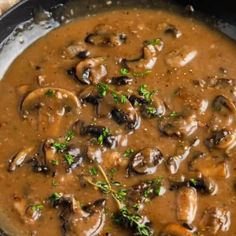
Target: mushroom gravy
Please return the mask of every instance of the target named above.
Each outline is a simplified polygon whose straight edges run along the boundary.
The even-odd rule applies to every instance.
[[[79,235],[83,236],[102,235],[158,235],[162,236],[225,235],[236,235],[236,123],[236,93],[235,88],[236,69],[235,65],[236,45],[222,35],[192,19],[162,11],[140,10],[118,10],[74,21],[49,33],[31,46],[15,60],[0,83],[0,148],[1,162],[0,181],[0,209],[17,230],[16,235]]]

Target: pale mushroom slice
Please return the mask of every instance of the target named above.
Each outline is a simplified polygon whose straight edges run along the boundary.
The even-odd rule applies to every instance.
[[[29,93],[24,99],[21,106],[21,111],[23,118],[27,119],[32,122],[32,123],[36,121],[38,127],[39,133],[42,137],[55,137],[60,136],[65,129],[69,127],[77,120],[79,115],[81,111],[81,106],[80,102],[75,93],[65,89],[48,87],[36,89]]]
[[[168,224],[161,232],[159,235],[160,236],[192,236],[194,235],[191,231],[184,227],[178,224],[172,223],[173,224]]]
[[[185,66],[191,62],[191,61],[195,59],[198,53],[196,50],[192,49],[191,48],[187,46],[183,46],[182,48],[178,49],[175,50],[167,54],[166,59],[166,63],[170,66],[174,68],[180,68]]]

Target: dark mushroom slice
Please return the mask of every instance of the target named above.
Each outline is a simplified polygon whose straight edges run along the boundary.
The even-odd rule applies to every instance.
[[[85,41],[85,42],[96,46],[107,47],[116,47],[121,45],[125,43],[127,38],[127,36],[123,33],[116,33],[112,27],[112,26],[104,24],[100,24],[95,27],[94,32],[91,33],[86,36]]]
[[[196,116],[193,114],[188,116],[166,117],[161,121],[159,125],[159,129],[161,132],[163,134],[167,136],[174,137],[186,137],[191,135],[197,130],[198,126],[198,121],[196,120]]]
[[[209,195],[214,195],[217,193],[218,189],[218,187],[216,183],[211,178],[202,176],[203,177],[197,178],[190,178],[190,179],[177,182],[178,181],[170,181],[170,189],[171,191],[181,189],[179,188],[186,187],[192,187],[196,189],[199,193]]]
[[[76,95],[72,92],[62,88],[44,87],[46,88],[39,88],[29,93],[24,99],[21,105],[21,110],[23,117],[31,122],[37,122],[33,123],[38,129],[41,136],[46,138],[51,137],[58,137],[66,127],[68,127],[72,124],[78,119],[78,115],[81,111],[81,105],[79,100]]]
[[[145,104],[141,106],[141,113],[143,117],[147,118],[162,117],[164,114],[165,116],[166,108],[166,107],[163,101],[156,95],[152,97],[152,100],[151,104]]]
[[[90,235],[91,236],[95,236],[99,234],[102,230],[105,222],[105,209],[106,199],[100,199],[96,201],[81,208],[77,203],[73,196],[69,195],[61,196],[57,201],[55,206],[59,206],[61,208],[60,219],[62,224],[62,228],[64,235],[77,235],[86,236]]]
[[[155,65],[157,61],[157,51],[156,47],[150,44],[143,47],[143,50],[142,55],[135,59],[122,59],[122,60],[121,64],[125,67],[130,69],[133,71],[137,72],[141,70],[151,70]]]
[[[174,50],[167,54],[165,61],[166,61],[167,65],[168,65],[173,68],[180,68],[185,66],[190,63],[190,62],[196,58],[197,54],[198,54],[196,50],[192,49],[191,48],[187,46],[183,46],[182,48]]]
[[[212,106],[214,110],[223,114],[228,114],[230,113],[235,114],[236,112],[236,108],[234,103],[228,98],[222,95],[218,95],[218,97],[217,95],[213,101]]]
[[[161,236],[192,236],[194,235],[191,231],[184,227],[178,224],[173,223],[168,225],[161,231],[162,232],[158,235]]]
[[[114,95],[110,94],[107,94],[99,104],[98,108],[97,113],[99,117],[105,117],[109,118],[112,117],[115,122],[120,125],[125,124],[126,128],[129,130],[138,129],[141,121],[139,116],[136,110],[135,109],[126,97],[124,102],[117,101],[115,98],[116,95],[117,98],[123,95],[119,93],[115,93]]]
[[[21,166],[27,161],[34,155],[34,152],[33,152],[35,148],[33,147],[28,147],[20,151],[15,155],[9,161],[8,171],[12,172],[16,170],[17,168]]]
[[[134,79],[132,77],[126,76],[119,76],[115,77],[112,77],[111,81],[110,82],[111,84],[120,86],[127,85],[131,84],[132,83]]]
[[[133,95],[135,94],[131,95],[130,95],[128,99],[129,99],[130,103],[134,106],[139,105],[148,105],[149,103],[146,99],[139,95]]]
[[[181,223],[191,224],[194,220],[196,215],[197,209],[197,192],[195,188],[191,187],[183,187],[177,191],[176,202],[176,210],[177,220]]]
[[[86,84],[98,84],[101,80],[103,78],[107,75],[107,70],[105,64],[104,66],[105,58],[103,57],[97,57],[93,58],[89,58],[79,62],[76,67],[75,69],[76,71],[76,77],[81,83]]]
[[[128,170],[129,174],[131,172],[141,175],[152,174],[156,172],[158,165],[159,165],[163,162],[164,158],[161,152],[158,148],[145,148],[136,153],[135,155],[131,160],[128,167]]]
[[[182,32],[174,25],[169,23],[161,23],[163,24],[159,24],[158,27],[159,29],[163,30],[164,34],[169,35],[170,35],[175,38],[178,38],[182,36]]]
[[[99,137],[102,137],[102,144],[107,147],[112,148],[116,146],[116,138],[112,135],[110,134],[108,129],[106,127],[102,126],[90,125],[86,126],[82,123],[78,124],[78,123],[73,126],[75,127],[79,125],[80,125],[80,135],[83,136],[88,135],[95,138],[99,139]]]
[[[224,232],[228,231],[231,224],[231,215],[230,211],[222,207],[210,207],[206,209],[202,218],[200,222],[200,229],[205,232],[212,234],[216,234],[220,231]]]
[[[184,148],[184,152],[182,154],[171,156],[167,159],[166,164],[167,167],[171,174],[176,174],[178,171],[181,164],[189,155],[192,148],[197,146],[199,144],[200,140],[198,139],[196,139],[191,145]]]
[[[219,149],[228,150],[232,149],[236,144],[236,136],[235,132],[229,130],[223,129],[219,130],[213,131],[210,137],[206,139],[205,143],[208,148],[211,149],[215,148]]]
[[[127,200],[128,205],[132,207],[132,206],[136,204],[137,202],[141,204],[146,202],[147,201],[154,199],[155,197],[163,195],[165,193],[165,189],[163,185],[162,187],[162,179],[160,178],[155,178],[157,179],[153,179],[140,182],[141,183],[136,184],[129,189],[128,190],[126,198]]]
[[[81,93],[80,91],[79,98],[81,99],[82,103],[84,102],[89,103],[93,105],[98,105],[102,98],[98,93],[96,88],[93,86],[87,86],[84,90],[83,89]]]

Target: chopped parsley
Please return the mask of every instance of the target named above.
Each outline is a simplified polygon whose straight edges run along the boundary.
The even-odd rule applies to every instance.
[[[98,171],[96,167],[93,167],[89,169],[89,173],[93,176],[97,176],[98,172]]]
[[[56,142],[52,144],[53,145],[51,146],[55,148],[57,152],[61,152],[65,151],[66,147],[67,149],[67,144],[66,143],[62,143]]]
[[[153,90],[154,91],[149,91],[146,84],[144,84],[140,86],[138,92],[140,93],[138,94],[144,97],[146,101],[151,102],[152,98],[152,96],[157,92]]]
[[[112,95],[116,104],[121,103],[123,104],[127,102],[127,100],[128,100],[126,96],[121,94],[121,95],[114,91],[112,91]]]
[[[72,155],[68,153],[67,152],[64,156],[65,159],[68,165],[71,166],[74,162],[74,158],[76,158]]]
[[[56,91],[51,89],[49,89],[45,92],[45,96],[52,97],[54,97],[56,95]]]
[[[96,89],[97,87],[97,91],[101,97],[105,97],[109,89],[109,86],[107,84],[103,83],[99,83],[98,85],[97,83]]]
[[[44,205],[40,204],[35,204],[31,206],[32,211],[35,212],[41,211],[44,207]]]
[[[152,45],[153,46],[160,45],[161,44],[161,40],[158,38],[153,38],[155,39],[147,40],[145,43],[148,45]]]
[[[131,157],[134,153],[134,149],[130,148],[126,150],[123,155],[125,157]]]
[[[56,192],[52,193],[52,194],[49,198],[50,202],[53,203],[57,202],[61,197],[61,194],[60,194]]]
[[[104,141],[105,138],[110,134],[110,130],[108,128],[104,128],[101,135],[97,138],[98,143],[99,145],[103,145]]]
[[[146,112],[151,115],[155,115],[157,111],[157,109],[156,108],[151,106],[147,106],[146,108]]]
[[[117,168],[114,167],[109,170],[109,174],[112,176],[114,176],[117,172],[118,171]]]
[[[120,74],[123,76],[125,76],[129,75],[129,70],[126,68],[121,68],[120,70]]]
[[[195,178],[190,178],[189,180],[190,184],[194,186],[195,188],[197,185],[197,180],[193,179]]]
[[[59,160],[51,160],[51,164],[55,166],[58,166],[59,164]]]
[[[181,113],[174,111],[172,112],[168,115],[172,118],[177,118],[181,116]]]
[[[75,136],[75,135],[74,131],[70,131],[72,130],[68,131],[65,137],[65,141],[68,142],[72,140]]]

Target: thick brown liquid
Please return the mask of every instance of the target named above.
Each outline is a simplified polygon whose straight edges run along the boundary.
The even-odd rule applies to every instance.
[[[115,28],[117,32],[125,33],[127,37],[126,43],[116,47],[104,47],[85,44],[86,49],[90,51],[90,57],[104,57],[108,74],[100,81],[106,83],[111,77],[119,76],[120,72],[119,58],[137,58],[141,54],[144,41],[159,38],[164,42],[164,48],[157,55],[157,61],[150,73],[144,76],[130,76],[135,78],[131,84],[122,86],[111,86],[114,90],[119,91],[127,96],[135,94],[141,85],[146,84],[149,91],[158,90],[157,95],[165,104],[166,111],[163,117],[149,118],[142,118],[139,106],[135,107],[141,119],[141,126],[132,132],[127,132],[123,125],[118,125],[112,118],[96,118],[96,113],[93,105],[86,103],[81,107],[81,113],[75,118],[84,121],[86,125],[93,124],[102,125],[109,128],[112,134],[116,135],[120,134],[125,141],[122,146],[121,141],[114,149],[106,148],[102,155],[103,161],[101,165],[107,173],[113,168],[118,169],[112,178],[122,183],[127,190],[139,182],[161,176],[163,177],[163,186],[166,190],[164,195],[158,196],[146,203],[140,213],[148,217],[152,224],[154,235],[159,235],[160,231],[169,223],[180,223],[176,216],[176,198],[178,190],[169,190],[170,179],[179,180],[182,175],[187,179],[197,175],[202,171],[190,170],[189,166],[194,154],[198,151],[205,153],[214,161],[213,156],[217,156],[228,168],[229,174],[212,173],[212,163],[209,167],[208,176],[219,186],[216,195],[197,193],[197,213],[192,225],[196,226],[199,235],[212,235],[209,231],[200,227],[200,220],[208,207],[226,208],[231,214],[231,225],[227,231],[217,230],[216,235],[236,235],[236,218],[235,193],[236,169],[235,148],[231,148],[228,153],[224,148],[214,148],[210,150],[205,144],[205,140],[211,136],[213,129],[218,130],[224,129],[236,132],[234,105],[236,100],[234,86],[212,86],[208,85],[209,78],[222,79],[236,79],[236,69],[235,65],[236,45],[221,35],[198,22],[162,11],[136,10],[122,10],[102,14],[73,22],[53,31],[35,43],[16,59],[0,83],[0,188],[0,209],[18,230],[18,235],[37,235],[52,236],[61,235],[60,209],[55,209],[48,203],[48,197],[54,192],[73,195],[82,206],[101,198],[107,199],[106,206],[106,220],[101,235],[108,233],[112,235],[133,235],[133,233],[113,223],[112,214],[117,211],[117,205],[111,195],[102,193],[88,184],[84,188],[80,183],[78,176],[82,174],[89,175],[89,169],[97,164],[83,160],[82,164],[69,173],[65,171],[66,164],[62,155],[58,154],[61,163],[56,167],[56,175],[37,173],[33,172],[30,163],[26,164],[12,172],[7,171],[9,160],[19,151],[30,146],[37,147],[46,139],[64,137],[75,120],[72,114],[67,123],[59,124],[54,134],[50,129],[40,129],[37,111],[28,119],[24,119],[20,110],[23,98],[31,91],[39,87],[38,75],[44,78],[41,87],[63,88],[73,92],[78,96],[88,85],[84,85],[72,78],[66,71],[77,64],[81,59],[63,57],[63,50],[74,42],[83,42],[87,34],[93,31],[95,26],[99,24],[107,24]],[[127,166],[130,159],[123,157],[123,153],[130,147],[136,152],[147,147],[156,147],[161,151],[165,159],[152,175],[142,175],[134,174],[127,178]],[[193,133],[178,137],[169,137],[162,133],[159,128],[164,119],[183,119],[177,115],[196,116],[197,128]],[[186,65],[178,68],[172,67],[166,63],[169,53],[179,49],[186,45],[189,51],[193,50],[197,52],[196,57]],[[44,205],[39,219],[32,223],[26,223],[23,216],[16,209],[15,204],[20,199],[26,200],[26,205],[38,203]],[[183,147],[187,147],[197,138],[201,141],[197,146],[191,148],[190,153],[181,164],[176,174],[171,174],[167,167],[166,161],[171,156],[185,152]],[[222,95],[228,98],[233,104],[231,108],[227,108],[224,114],[211,108],[214,100],[217,95]],[[162,23],[174,24],[183,33],[179,38],[163,32]],[[91,137],[76,135],[72,142],[83,150],[88,144]],[[113,152],[118,152],[118,163],[112,159]],[[196,81],[202,80],[207,82],[201,87]],[[49,98],[52,110],[54,106],[53,98]],[[201,104],[208,104],[206,111]],[[101,181],[102,177],[99,173],[97,178]],[[68,231],[68,235],[81,235],[73,234]]]

